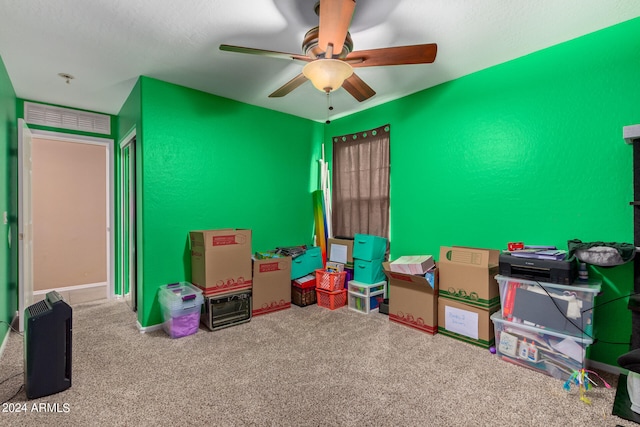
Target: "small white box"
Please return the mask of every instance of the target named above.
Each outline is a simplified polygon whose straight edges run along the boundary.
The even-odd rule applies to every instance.
[[[390,263],[390,268],[392,272],[395,272],[407,274],[424,274],[435,266],[435,263],[431,255],[421,255],[419,256],[403,256]]]

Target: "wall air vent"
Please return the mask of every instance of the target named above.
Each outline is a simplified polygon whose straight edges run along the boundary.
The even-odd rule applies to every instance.
[[[24,102],[24,116],[26,124],[32,124],[58,128],[110,135],[111,133],[110,125],[111,123],[109,115],[94,113],[47,105],[30,102]]]

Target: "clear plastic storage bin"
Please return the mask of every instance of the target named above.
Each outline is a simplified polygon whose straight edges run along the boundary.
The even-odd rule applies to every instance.
[[[502,313],[499,311],[490,316],[495,329],[495,338],[496,354],[504,360],[508,362],[534,370],[559,379],[565,380],[569,378],[573,372],[582,369],[585,356],[586,348],[594,341],[588,337],[578,337],[551,330],[536,327],[524,324],[509,322],[503,319]]]
[[[201,310],[204,299],[201,290],[187,282],[180,282],[162,286],[159,290],[158,297],[162,309],[163,317],[163,328],[168,335],[172,338],[177,338],[197,333],[199,327]]]
[[[500,299],[503,321],[525,324],[550,329],[566,334],[577,336],[592,336],[593,326],[593,313],[594,299],[601,289],[599,282],[590,282],[583,284],[576,282],[573,286],[534,281],[497,275],[496,279],[499,285]]]

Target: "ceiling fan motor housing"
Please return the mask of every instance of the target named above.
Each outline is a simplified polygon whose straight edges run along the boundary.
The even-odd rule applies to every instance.
[[[317,26],[308,31],[303,39],[302,48],[303,53],[312,58],[324,57],[325,51],[321,50],[318,45],[319,35],[319,27]],[[353,51],[353,42],[349,32],[348,31],[344,42],[342,51],[336,55],[335,52],[331,59],[344,59],[347,55]]]

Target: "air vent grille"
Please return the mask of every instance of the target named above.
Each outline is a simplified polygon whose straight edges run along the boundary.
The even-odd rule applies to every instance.
[[[24,115],[26,123],[58,128],[82,131],[109,135],[111,134],[110,123],[110,116],[104,114],[92,113],[60,107],[46,105],[29,102],[25,102],[24,107]]]
[[[34,317],[38,315],[48,311],[49,307],[46,302],[43,300],[39,302],[28,307],[29,313],[31,317]]]

